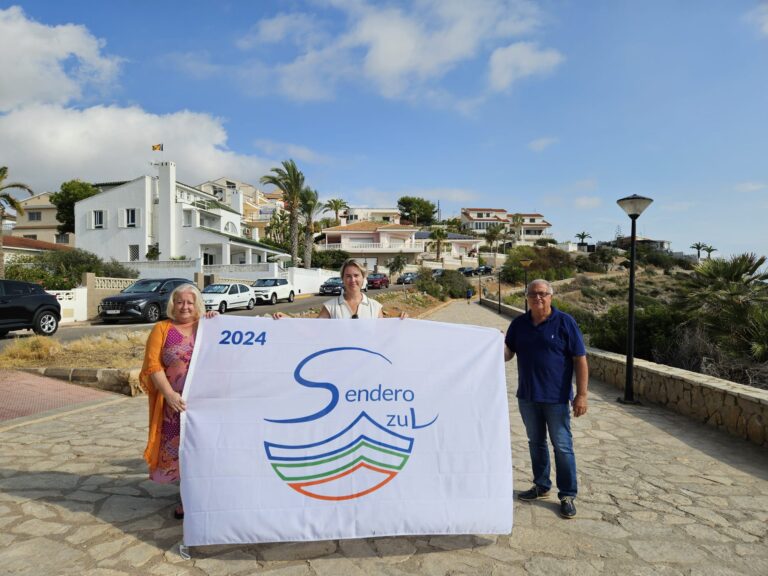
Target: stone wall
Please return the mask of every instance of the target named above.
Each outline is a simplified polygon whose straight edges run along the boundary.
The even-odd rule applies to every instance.
[[[636,399],[662,406],[678,413],[708,424],[728,433],[758,445],[768,447],[768,391],[693,372],[634,358],[633,370],[633,391]],[[588,354],[590,377],[608,383],[623,391],[626,377],[626,356],[589,347]],[[501,313],[513,318],[523,313],[520,309],[501,304]],[[498,309],[498,302],[484,298],[480,303],[494,310]]]
[[[758,445],[768,447],[768,391],[693,372],[658,364],[635,358],[633,368],[633,389],[635,398],[665,407],[678,413],[708,424]],[[588,352],[590,376],[615,386],[618,390],[623,390],[626,377],[626,359],[624,355],[607,352],[589,347]]]

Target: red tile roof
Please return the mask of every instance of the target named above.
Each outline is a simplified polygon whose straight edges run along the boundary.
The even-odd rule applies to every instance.
[[[70,250],[73,248],[67,245],[51,243],[39,240],[5,235],[3,237],[3,245],[6,247],[33,250]]]

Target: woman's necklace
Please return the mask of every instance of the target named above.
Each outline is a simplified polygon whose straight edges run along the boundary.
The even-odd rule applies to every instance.
[[[362,294],[357,298],[349,299],[349,300],[345,298],[345,301],[352,315],[355,316],[358,314],[359,305],[361,304],[362,300]]]

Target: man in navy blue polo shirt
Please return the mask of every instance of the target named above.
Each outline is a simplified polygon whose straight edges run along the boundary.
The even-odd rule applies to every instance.
[[[505,362],[518,355],[518,404],[528,437],[534,484],[532,488],[517,495],[522,501],[548,497],[551,488],[550,461],[547,432],[554,448],[556,475],[561,516],[572,519],[576,514],[574,499],[577,494],[577,474],[570,423],[570,402],[575,418],[587,413],[588,368],[583,337],[574,318],[552,306],[553,287],[546,280],[538,279],[528,284],[526,292],[529,311],[513,320],[508,329],[505,339]],[[572,382],[574,371],[576,376],[576,395],[573,397]]]

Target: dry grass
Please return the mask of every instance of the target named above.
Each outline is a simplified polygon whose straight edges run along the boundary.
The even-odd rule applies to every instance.
[[[59,367],[64,368],[108,368],[129,369],[141,367],[144,354],[144,349],[149,330],[128,331],[116,331],[107,335],[88,337],[63,344],[57,340],[48,337],[38,336],[17,339],[4,348],[0,355],[0,366],[7,368]],[[403,311],[407,312],[411,317],[415,317],[438,305],[439,301],[427,295],[410,291],[375,294],[371,296],[383,304],[386,316],[397,317]],[[319,309],[295,316],[307,318],[316,317]]]

